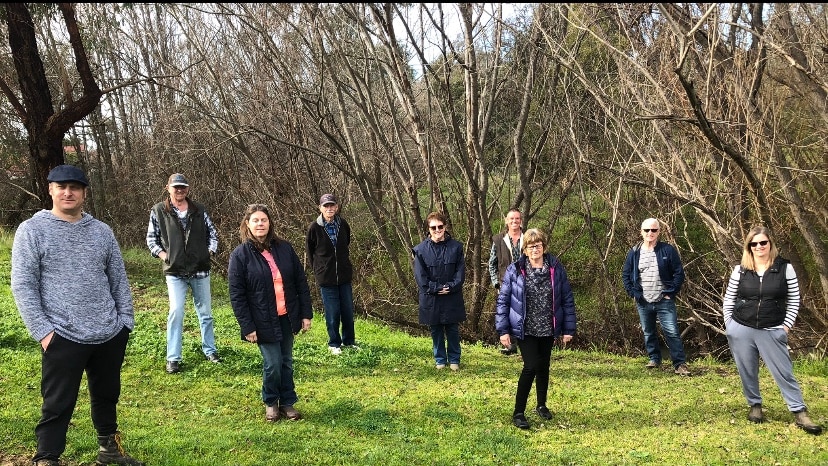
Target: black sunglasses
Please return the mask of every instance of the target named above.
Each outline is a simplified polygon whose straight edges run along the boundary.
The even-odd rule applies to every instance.
[[[753,242],[749,242],[748,245],[752,248],[758,246],[756,245],[766,246],[769,242],[769,240],[762,240],[764,241]]]
[[[642,231],[646,232],[645,233],[653,232],[657,232],[660,230],[657,228],[643,228]]]
[[[429,226],[430,230],[434,231],[438,231],[444,229],[444,225],[440,224],[442,225],[439,225]]]

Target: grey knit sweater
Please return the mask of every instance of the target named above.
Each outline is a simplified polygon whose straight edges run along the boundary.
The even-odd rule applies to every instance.
[[[131,332],[134,326],[134,319],[132,298],[120,249],[110,227],[85,212],[77,222],[64,221],[47,210],[42,210],[21,224],[15,234],[12,251],[11,288],[19,312],[31,336],[38,342],[53,331],[65,338],[78,343],[97,344],[105,342],[114,337],[126,326]]]

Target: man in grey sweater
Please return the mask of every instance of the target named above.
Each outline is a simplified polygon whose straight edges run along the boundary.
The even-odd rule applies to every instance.
[[[41,346],[41,392],[43,399],[40,420],[35,429],[37,448],[33,461],[35,465],[56,466],[66,446],[66,434],[77,401],[82,375],[86,371],[91,403],[91,417],[98,436],[98,464],[143,465],[139,461],[126,454],[121,446],[116,410],[121,390],[121,369],[129,336],[134,326],[132,298],[119,246],[110,227],[82,211],[87,194],[88,180],[83,171],[71,165],[61,165],[51,170],[47,178],[53,205],[52,210],[41,210],[17,227],[12,252],[11,287],[18,310],[30,334]]]

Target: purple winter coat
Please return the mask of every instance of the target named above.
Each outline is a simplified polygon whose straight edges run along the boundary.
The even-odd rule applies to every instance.
[[[525,287],[526,264],[528,260],[527,255],[523,255],[514,263],[509,265],[502,280],[497,301],[497,306],[495,320],[495,327],[499,336],[509,334],[519,339],[524,339],[525,308],[526,304]],[[562,335],[574,335],[576,331],[576,312],[573,293],[565,270],[561,262],[555,257],[548,253],[543,256],[550,265],[551,275],[553,282],[553,319],[554,336],[558,337]]]

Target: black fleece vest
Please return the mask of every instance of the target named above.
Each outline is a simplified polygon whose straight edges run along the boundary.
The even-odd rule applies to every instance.
[[[759,329],[775,327],[783,324],[786,315],[787,287],[786,272],[788,261],[778,257],[774,262],[771,267],[766,270],[761,280],[759,276],[755,271],[742,269],[733,316],[734,321],[746,326]]]
[[[162,245],[168,256],[163,266],[164,274],[187,278],[197,272],[209,271],[211,267],[207,228],[204,219],[204,206],[189,200],[189,205],[187,215],[187,228],[185,229],[175,213],[170,210],[166,210],[164,201],[153,206],[159,223]]]

